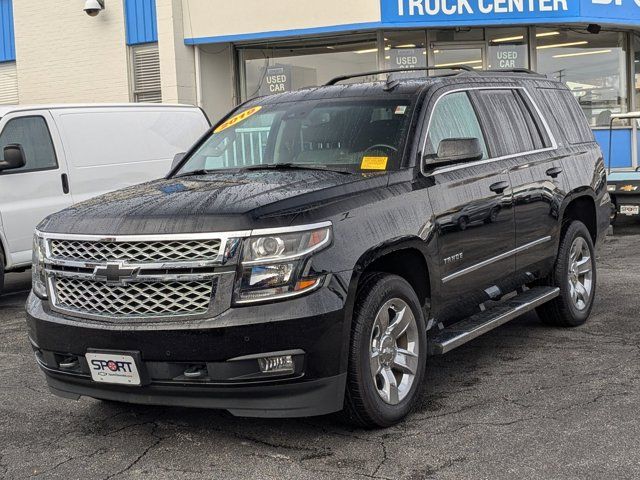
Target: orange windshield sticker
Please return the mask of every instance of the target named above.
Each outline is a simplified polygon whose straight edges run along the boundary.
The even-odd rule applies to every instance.
[[[217,127],[214,131],[214,133],[218,133],[236,125],[241,122],[245,120],[256,113],[262,109],[262,106],[257,106],[250,109],[244,111],[234,116]]]
[[[365,156],[362,160],[360,168],[362,170],[386,170],[388,159],[388,157],[381,157]]]

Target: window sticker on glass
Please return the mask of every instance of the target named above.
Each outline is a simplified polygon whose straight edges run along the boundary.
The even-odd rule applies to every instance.
[[[363,170],[386,170],[388,159],[386,156],[382,157],[365,156],[362,160],[360,168]]]
[[[406,113],[407,107],[406,105],[401,105],[396,107],[395,112],[396,115],[403,115]]]
[[[218,133],[223,131],[245,120],[256,113],[262,109],[261,106],[257,106],[250,109],[244,111],[234,116],[217,127],[214,131],[214,133]]]

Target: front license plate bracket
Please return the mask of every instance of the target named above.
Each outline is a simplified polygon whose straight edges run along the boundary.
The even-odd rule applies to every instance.
[[[150,382],[139,351],[88,349],[85,356],[92,379],[96,383],[112,385],[129,386],[135,387],[149,384]]]

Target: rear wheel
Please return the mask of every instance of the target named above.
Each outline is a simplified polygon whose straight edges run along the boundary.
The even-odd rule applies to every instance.
[[[350,420],[364,427],[387,427],[399,422],[408,414],[422,389],[426,359],[426,330],[421,306],[416,294],[408,282],[396,275],[378,273],[366,277],[360,289],[354,312],[345,405],[345,411]]]
[[[560,296],[536,309],[543,323],[556,326],[571,327],[582,325],[588,318],[592,308],[595,295],[597,274],[593,241],[587,228],[582,222],[573,221],[566,229],[560,245],[555,267],[546,283],[560,288]]]
[[[469,221],[468,217],[464,216],[462,217],[460,217],[458,221],[458,226],[461,231],[463,231],[467,228]]]

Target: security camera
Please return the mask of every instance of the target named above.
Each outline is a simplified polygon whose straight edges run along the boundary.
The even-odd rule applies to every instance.
[[[101,11],[105,9],[104,0],[86,0],[84,10],[89,16],[94,17],[98,15]]]

